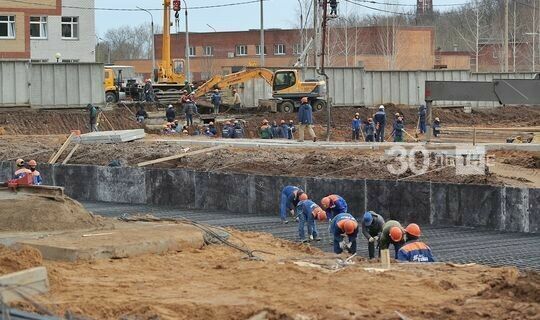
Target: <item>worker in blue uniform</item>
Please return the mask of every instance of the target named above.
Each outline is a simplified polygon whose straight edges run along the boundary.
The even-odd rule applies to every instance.
[[[328,196],[321,199],[321,207],[326,211],[328,219],[331,219],[340,213],[344,213],[348,212],[348,206],[346,202],[342,197],[338,195],[333,194]]]
[[[315,220],[323,221],[326,220],[326,212],[321,208],[317,204],[311,200],[307,199],[308,200],[303,200],[298,203],[297,210],[299,221],[298,232],[299,230],[299,240],[302,242],[306,242],[305,235],[305,229],[304,225],[307,223],[308,234],[309,240],[313,240],[320,241],[317,230]]]
[[[298,187],[294,186],[287,186],[282,189],[280,200],[280,208],[279,206],[280,214],[280,218],[282,223],[288,223],[287,216],[287,210],[294,216],[294,210],[300,201],[307,200],[307,196],[303,190]]]
[[[407,237],[407,242],[398,250],[397,260],[401,261],[416,262],[435,262],[431,249],[428,245],[423,242],[419,240],[421,233],[420,227],[414,223],[410,223],[405,229]]]
[[[356,253],[357,247],[357,241],[356,243],[359,227],[358,223],[356,220],[351,214],[347,213],[341,213],[334,217],[330,223],[330,234],[333,235],[333,239],[334,253],[338,254],[342,253],[345,249],[351,254]]]

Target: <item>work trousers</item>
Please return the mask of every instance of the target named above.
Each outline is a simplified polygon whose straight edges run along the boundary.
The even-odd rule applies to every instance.
[[[419,130],[421,134],[426,133],[426,124],[425,120],[420,120],[419,123]]]
[[[188,126],[193,125],[193,115],[191,114],[186,114],[186,123],[187,123],[186,125]]]
[[[394,138],[394,142],[403,142],[403,136],[399,135],[395,135]]]
[[[219,106],[221,105],[217,104],[214,104],[214,113],[217,114],[219,113]]]
[[[305,141],[304,140],[304,131],[307,126],[308,132],[309,134],[312,139],[316,137],[315,133],[313,129],[313,125],[311,124],[300,124],[299,126],[298,124],[299,140],[301,142]]]
[[[279,206],[280,212],[280,217],[281,221],[285,221],[287,220],[288,202],[288,196],[286,193],[282,192],[281,191],[280,202],[280,208]]]
[[[96,123],[96,119],[91,119],[90,122],[90,131],[92,132],[96,132],[98,131]]]
[[[365,140],[367,142],[374,142],[375,140],[373,135],[366,135]]]
[[[299,239],[304,241],[305,237],[305,230],[304,226],[307,222],[308,236],[312,235],[314,239],[317,238],[318,234],[316,227],[315,219],[311,213],[310,213],[306,215],[303,211],[301,212],[300,212],[298,216],[299,220],[298,233],[299,231]]]
[[[359,141],[360,133],[360,129],[353,129],[352,132],[352,140],[355,141]]]
[[[380,142],[384,142],[384,126],[382,125],[380,125],[378,129],[376,131],[376,141]]]

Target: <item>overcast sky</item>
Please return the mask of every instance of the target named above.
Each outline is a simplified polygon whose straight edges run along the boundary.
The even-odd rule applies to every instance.
[[[259,3],[250,3],[236,6],[206,9],[192,9],[189,13],[189,30],[196,32],[212,32],[212,27],[218,31],[227,31],[252,29],[260,27],[259,12]],[[299,25],[299,7],[298,0],[266,0],[264,4],[265,12],[264,16],[265,22],[265,28],[291,28]],[[138,24],[150,20],[150,16],[144,12],[129,12],[96,10],[96,33],[102,36],[107,29],[129,24]],[[162,5],[162,0],[95,0],[95,8],[127,8],[136,9],[137,6],[148,9],[159,9]],[[244,2],[250,0],[186,0],[188,7],[203,6]],[[377,12],[341,0],[339,10],[349,12],[355,12],[361,14],[372,14]],[[415,4],[416,0],[379,0],[379,2],[387,2],[403,4]],[[152,11],[155,23],[162,25],[162,11]],[[435,0],[434,4],[463,3],[467,0]],[[395,10],[395,6],[368,4],[370,6]],[[184,17],[182,13],[180,23],[181,27],[180,31],[184,30]],[[397,7],[406,10],[409,7]],[[360,2],[363,0],[354,0]]]

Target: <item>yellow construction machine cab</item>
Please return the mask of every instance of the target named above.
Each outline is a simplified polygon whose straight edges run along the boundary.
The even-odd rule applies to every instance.
[[[273,94],[273,98],[279,98],[284,100],[281,104],[281,110],[285,112],[291,112],[299,106],[301,97],[308,97],[313,107],[314,111],[321,111],[326,105],[325,97],[326,93],[326,85],[325,81],[317,80],[313,80],[301,81],[299,72],[295,69],[287,69],[283,70],[277,70],[274,74],[272,86]]]
[[[104,80],[103,84],[104,84],[105,99],[107,103],[113,103],[118,101],[119,95],[119,89],[116,83],[115,74],[114,70],[109,68],[105,68],[104,71]]]

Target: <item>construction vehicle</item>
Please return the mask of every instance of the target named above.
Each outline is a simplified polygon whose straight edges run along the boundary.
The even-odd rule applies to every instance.
[[[135,78],[134,68],[131,66],[106,66],[104,70],[104,81],[105,101],[108,103],[115,103],[119,101],[123,95],[127,98],[138,101],[141,97],[141,90],[140,81]],[[124,77],[125,73],[129,76]]]
[[[207,93],[215,89],[223,90],[240,83],[259,78],[264,79],[272,88],[272,99],[266,102],[274,105],[273,111],[278,111],[290,113],[295,111],[300,105],[300,99],[307,96],[315,112],[323,109],[326,105],[325,94],[326,96],[326,85],[325,81],[317,80],[311,80],[301,81],[299,71],[295,69],[286,69],[274,71],[264,68],[247,68],[244,70],[223,76],[218,74],[197,88],[194,93],[198,99]]]

